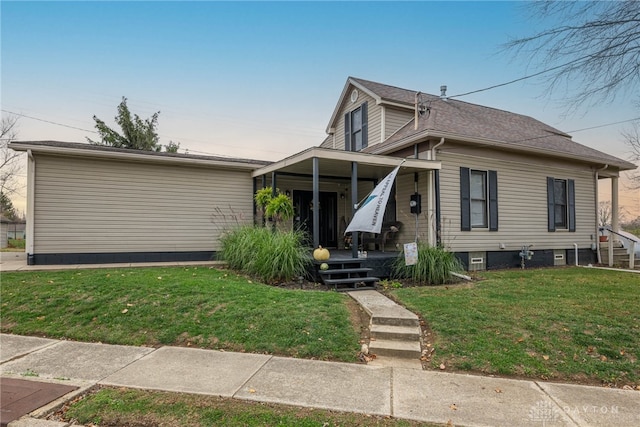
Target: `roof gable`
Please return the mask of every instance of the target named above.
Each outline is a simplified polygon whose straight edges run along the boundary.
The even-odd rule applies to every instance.
[[[636,169],[634,164],[583,145],[572,140],[570,135],[531,117],[507,111],[452,99],[443,99],[438,96],[421,93],[420,98],[427,106],[427,112],[418,118],[417,128],[413,119],[381,143],[371,145],[362,151],[379,154],[388,154],[430,136],[438,137],[445,136],[464,142],[483,143],[517,151],[530,151],[557,157],[562,157],[600,164],[608,164],[624,170]],[[345,98],[353,87],[365,92],[375,99],[377,103],[397,106],[413,110],[417,91],[409,90],[357,78],[349,77],[332,116],[328,129],[334,125]]]
[[[377,104],[383,104],[394,105],[402,108],[413,109],[414,99],[416,92],[352,77],[349,77],[346,82],[326,129],[326,133],[332,133],[340,111],[341,111],[346,99],[354,88],[364,92],[375,100]]]

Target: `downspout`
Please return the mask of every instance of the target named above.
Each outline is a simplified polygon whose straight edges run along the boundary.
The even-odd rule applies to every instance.
[[[35,265],[34,249],[35,211],[35,169],[36,163],[33,155],[31,149],[27,149],[28,159],[27,197],[27,210],[26,233],[26,242],[27,264],[30,265]]]
[[[445,139],[446,138],[442,137],[439,143],[435,145],[435,146],[431,148],[431,159],[429,160],[436,160],[436,149],[443,145],[445,143]]]
[[[439,179],[436,179],[436,171],[430,171],[428,175],[430,179],[429,186],[431,193],[428,198],[428,211],[431,216],[430,220],[431,226],[431,231],[429,239],[429,244],[432,246],[439,244],[440,225],[439,200]],[[436,149],[445,143],[445,139],[443,136],[440,141],[430,149],[430,160],[435,161],[436,159]]]
[[[594,175],[594,182],[595,204],[595,214],[596,220],[595,233],[595,237],[597,256],[597,260],[598,264],[602,264],[599,239],[598,235],[599,231],[598,221],[599,199],[598,182],[599,176],[599,172],[604,170],[608,168],[608,164],[605,164],[604,167],[595,170]]]

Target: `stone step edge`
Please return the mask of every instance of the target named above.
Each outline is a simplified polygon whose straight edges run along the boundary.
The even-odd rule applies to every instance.
[[[369,328],[371,338],[377,339],[399,341],[419,341],[421,337],[421,330],[420,326],[402,326],[378,324],[371,324]]]
[[[412,359],[418,359],[422,356],[422,351],[420,343],[416,341],[407,342],[405,341],[377,340],[371,340],[369,346],[369,353],[378,356],[383,356]]]
[[[374,314],[371,318],[370,326],[376,325],[387,326],[394,326],[415,327],[420,327],[420,322],[417,316],[413,317],[403,317],[381,316],[375,316]]]

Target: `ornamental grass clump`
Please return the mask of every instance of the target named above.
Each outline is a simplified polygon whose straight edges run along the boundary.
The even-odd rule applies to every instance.
[[[419,285],[439,285],[458,281],[458,278],[451,272],[461,273],[463,269],[462,265],[452,252],[449,252],[440,247],[436,247],[430,246],[424,243],[418,243],[418,262],[414,265],[405,265],[404,253],[401,253],[395,261],[393,267],[393,277],[397,279],[407,279]]]
[[[221,255],[231,269],[253,276],[266,283],[274,283],[291,281],[296,279],[300,276],[306,275],[307,267],[312,263],[308,254],[308,250],[304,244],[304,233],[300,231],[289,231],[275,230],[265,227],[242,226],[225,233],[221,239],[222,248]]]

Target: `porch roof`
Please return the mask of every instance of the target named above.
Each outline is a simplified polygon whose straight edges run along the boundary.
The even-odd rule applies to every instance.
[[[252,177],[257,177],[275,172],[297,174],[310,176],[313,172],[313,158],[319,158],[319,172],[320,176],[344,177],[351,177],[351,162],[356,162],[358,166],[358,177],[366,179],[382,179],[403,160],[405,161],[398,172],[399,175],[424,171],[441,169],[441,161],[436,161],[397,157],[316,147],[312,147],[279,161],[263,167],[252,172]]]

